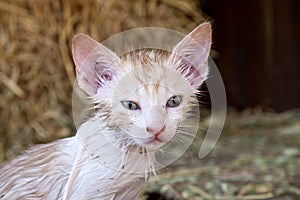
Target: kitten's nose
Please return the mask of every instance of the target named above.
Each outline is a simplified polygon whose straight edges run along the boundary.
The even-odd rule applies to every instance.
[[[165,128],[166,111],[160,106],[156,105],[151,108],[146,118],[146,131],[152,134],[153,135],[157,135],[164,131],[166,127]]]
[[[155,129],[148,127],[147,126],[146,131],[150,133],[155,136],[158,136],[159,135],[165,130],[166,126],[165,125],[159,130],[158,128],[157,130],[157,126]]]

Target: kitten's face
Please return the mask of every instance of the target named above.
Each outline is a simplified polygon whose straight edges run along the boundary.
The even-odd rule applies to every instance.
[[[120,144],[124,146],[136,145],[144,147],[149,150],[154,150],[158,149],[171,140],[176,135],[176,131],[182,120],[186,118],[188,113],[196,103],[195,94],[196,90],[203,82],[207,78],[208,70],[207,61],[211,44],[211,28],[208,23],[204,23],[196,28],[180,42],[176,45],[171,53],[164,54],[158,50],[141,50],[136,52],[132,52],[120,58],[113,52],[94,40],[87,36],[82,34],[76,35],[73,39],[73,56],[76,67],[77,79],[80,87],[97,102],[101,104],[99,112],[107,113],[107,125],[118,133],[115,139],[122,143],[128,144]]]
[[[135,67],[131,66],[131,70],[125,74],[114,88],[112,106],[112,114],[120,129],[125,136],[129,138],[138,145],[144,147],[149,150],[155,150],[161,147],[170,141],[175,135],[177,129],[181,122],[187,115],[191,108],[196,105],[196,100],[194,97],[194,90],[178,71],[174,70],[170,67],[161,65],[163,63],[153,63],[146,65],[142,65]],[[126,61],[126,65],[132,65],[132,62]],[[124,62],[119,65],[124,65]],[[126,66],[127,70],[130,67]]]

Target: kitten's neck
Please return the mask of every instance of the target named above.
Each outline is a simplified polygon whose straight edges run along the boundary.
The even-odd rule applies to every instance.
[[[128,154],[121,154],[113,155],[116,153],[109,149],[109,144],[101,146],[97,149],[103,153],[104,157],[99,157],[85,146],[82,140],[77,136],[73,139],[77,141],[73,143],[77,145],[77,151],[73,161],[72,168],[69,176],[64,188],[63,197],[62,199],[87,199],[91,198],[104,199],[110,199],[114,197],[114,199],[133,199],[137,198],[138,194],[149,178],[149,172],[139,173],[134,173],[135,168],[140,167],[137,171],[143,168],[148,170],[147,161],[143,157],[125,156]],[[129,188],[128,190],[124,190],[124,188]],[[111,159],[107,159],[110,155]],[[100,160],[104,158],[105,160]],[[120,198],[116,198],[120,196]]]
[[[90,158],[97,161],[102,165],[106,167],[111,168],[117,173],[131,173],[140,174],[140,176],[147,177],[149,173],[154,173],[156,160],[155,159],[154,152],[148,152],[143,148],[137,145],[124,136],[125,134],[120,132],[120,130],[115,130],[107,127],[107,123],[100,121],[99,123],[99,118],[91,118],[91,119],[82,124],[78,130],[76,136],[80,144]]]
[[[125,194],[126,199],[136,197],[131,195],[138,193],[148,179],[151,172],[154,172],[154,162],[155,164],[154,154],[150,153],[146,153],[143,149],[135,145],[128,145],[123,146],[118,144],[115,139],[118,133],[110,129],[105,128],[105,124],[99,123],[99,119],[92,118],[81,125],[75,137],[77,148],[69,178],[65,186],[64,199],[69,199],[72,197],[80,195],[82,191],[90,191],[88,192],[92,197],[97,196],[99,192],[99,186],[105,182],[109,190],[102,188],[100,190],[107,195],[122,194],[125,192],[120,193],[123,187],[132,187],[133,193]],[[95,191],[91,189],[97,189]]]

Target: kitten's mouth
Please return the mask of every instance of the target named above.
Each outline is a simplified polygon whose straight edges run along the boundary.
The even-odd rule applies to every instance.
[[[148,152],[148,150],[153,151],[151,150],[156,150],[161,147],[161,146],[165,144],[165,140],[161,138],[159,138],[155,136],[147,138],[145,138],[137,141],[137,145],[141,147],[146,149]]]
[[[146,141],[145,144],[149,144],[160,143],[164,141],[162,140],[156,136],[155,136],[151,138]]]

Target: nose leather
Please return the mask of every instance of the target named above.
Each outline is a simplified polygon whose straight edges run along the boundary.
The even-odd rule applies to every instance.
[[[161,130],[157,131],[153,130],[152,129],[148,127],[146,128],[147,132],[151,133],[152,135],[157,136],[159,135],[165,130],[166,126],[164,125]]]

